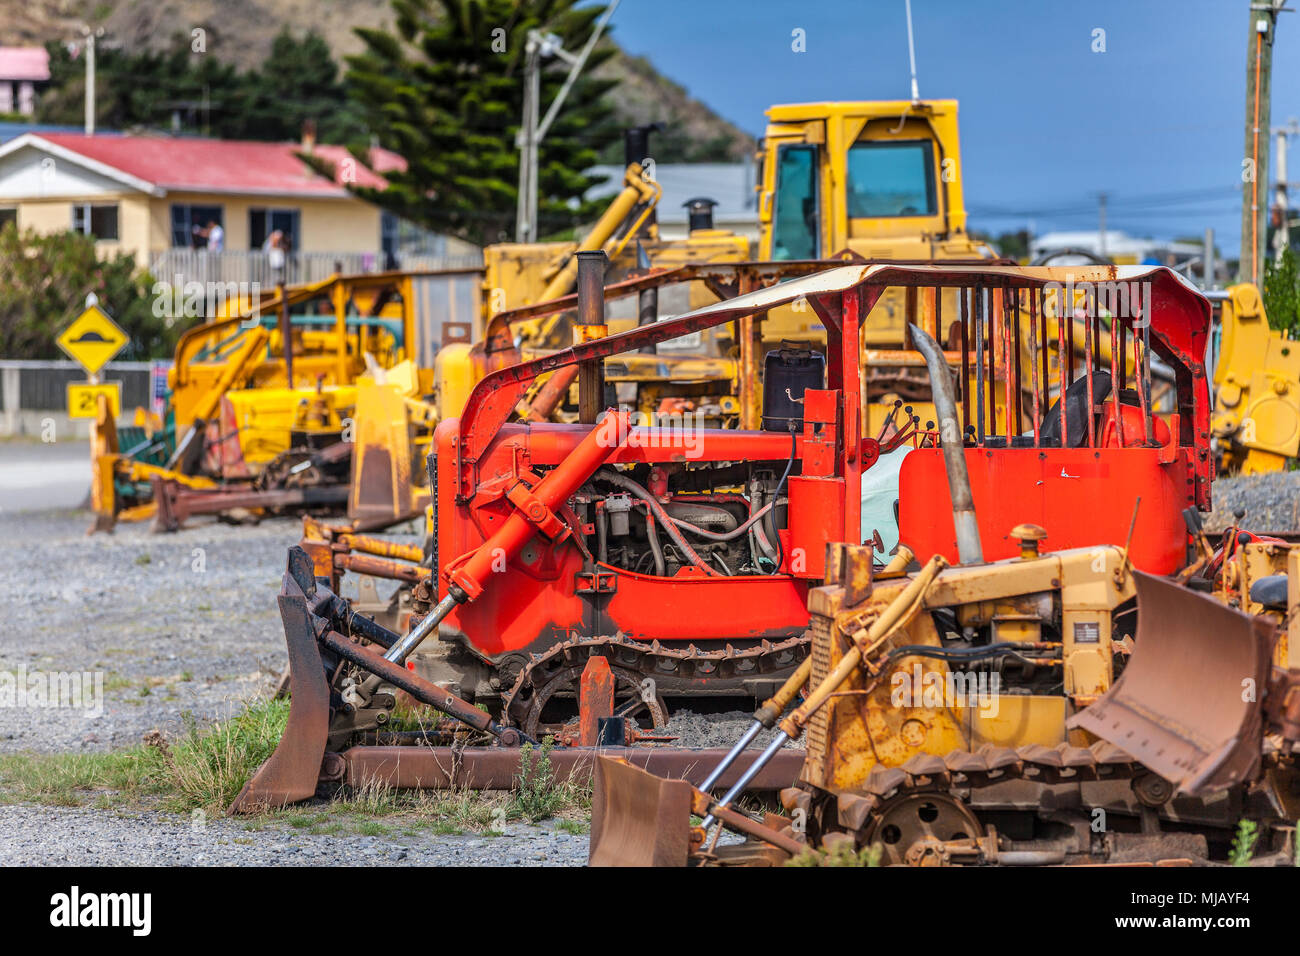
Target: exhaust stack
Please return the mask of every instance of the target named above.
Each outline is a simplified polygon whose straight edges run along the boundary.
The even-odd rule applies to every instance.
[[[584,250],[576,253],[578,260],[577,293],[577,322],[575,328],[575,345],[606,335],[604,288],[604,276],[607,257],[603,250]],[[605,386],[603,358],[583,361],[579,367],[579,421],[583,424],[595,424],[600,412],[604,410]]]
[[[963,444],[950,373],[945,357],[937,342],[917,325],[909,323],[912,339],[926,360],[938,422],[940,438],[948,480],[960,563],[964,565],[983,564],[984,560]]]

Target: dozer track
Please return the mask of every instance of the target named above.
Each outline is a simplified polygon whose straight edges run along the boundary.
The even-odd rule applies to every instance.
[[[586,661],[595,656],[605,656],[618,682],[632,687],[657,728],[667,722],[668,712],[658,682],[662,680],[707,681],[712,685],[734,684],[739,691],[743,681],[758,679],[782,679],[806,657],[812,638],[805,634],[775,642],[764,640],[750,647],[736,648],[730,645],[720,650],[666,646],[656,641],[648,644],[620,636],[587,638],[577,637],[557,643],[547,650],[532,656],[502,700],[502,712],[510,722],[532,737],[542,731],[541,717],[546,705],[557,693],[575,690]]]

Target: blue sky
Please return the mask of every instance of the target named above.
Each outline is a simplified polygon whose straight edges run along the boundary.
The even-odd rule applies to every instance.
[[[1109,194],[1109,227],[1157,237],[1199,235],[1212,226],[1221,251],[1235,257],[1240,241],[1240,182],[1244,135],[1249,0],[912,0],[921,97],[959,99],[961,107],[962,147],[971,227],[996,232],[1030,226],[1039,234],[1056,229],[1096,229],[1098,192]],[[613,19],[615,38],[728,119],[761,136],[765,108],[774,103],[837,99],[903,99],[910,96],[904,0],[623,0]],[[1274,52],[1272,126],[1300,114],[1300,14],[1282,13]],[[1300,141],[1291,139],[1291,179],[1300,179]],[[805,30],[807,52],[791,51],[793,29]],[[1091,52],[1095,28],[1105,29],[1106,53]]]

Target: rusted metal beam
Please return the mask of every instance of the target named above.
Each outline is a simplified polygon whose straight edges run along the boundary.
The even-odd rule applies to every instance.
[[[594,746],[598,741],[600,718],[610,718],[614,713],[615,682],[606,657],[594,656],[589,659],[582,672],[579,691],[579,743],[584,746]]]
[[[301,488],[257,490],[249,486],[215,489],[191,489],[172,480],[154,476],[151,480],[153,496],[157,509],[152,530],[156,532],[176,531],[188,517],[201,514],[216,514],[237,508],[250,509],[305,506],[312,507],[326,507],[346,504],[349,492],[347,484],[311,486]]]
[[[341,753],[345,766],[343,782],[356,787],[371,781],[382,781],[398,789],[439,789],[457,787],[479,790],[508,790],[514,786],[520,773],[521,749],[510,747],[464,748],[409,746],[353,747]],[[593,772],[596,755],[622,759],[657,776],[699,782],[728,754],[721,748],[696,750],[674,747],[589,747],[553,748],[548,757],[557,782],[587,782]],[[778,753],[751,782],[747,790],[774,791],[793,785],[801,770],[805,754],[800,750],[787,749]],[[719,788],[730,787],[748,768],[758,753],[741,755],[714,785]]]
[[[343,570],[350,570],[360,574],[406,582],[414,584],[431,575],[429,569],[364,554],[337,553],[334,558],[335,566]]]

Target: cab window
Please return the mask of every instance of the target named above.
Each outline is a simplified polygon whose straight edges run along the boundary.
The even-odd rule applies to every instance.
[[[850,219],[933,216],[937,210],[932,144],[928,141],[906,142],[860,142],[850,148],[848,158],[848,215]]]
[[[778,153],[776,175],[776,190],[773,225],[772,258],[778,260],[815,259],[818,255],[817,163],[817,147],[801,144],[781,147]]]

